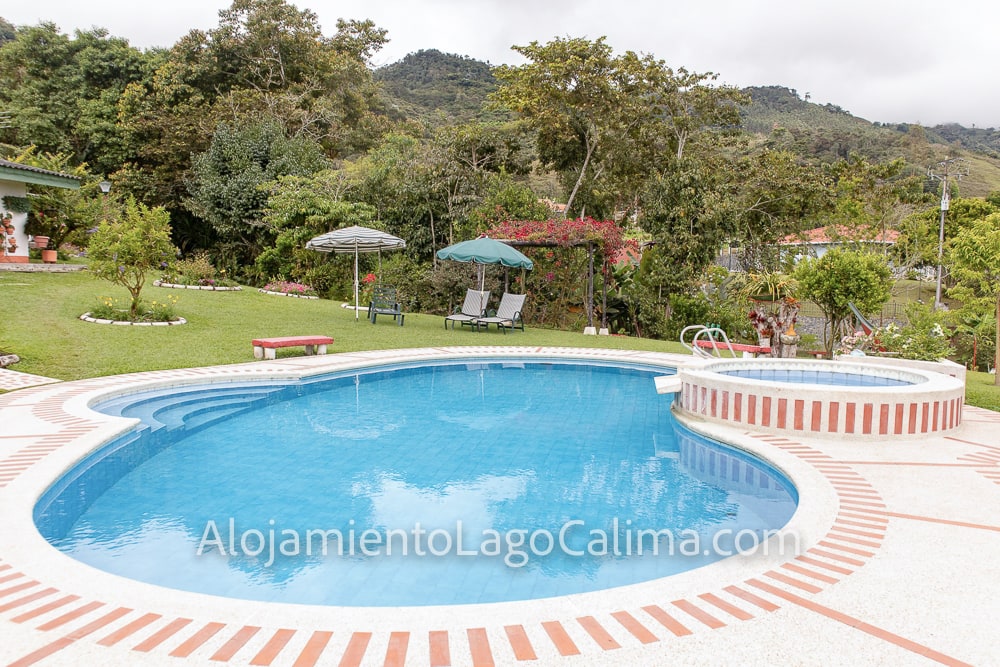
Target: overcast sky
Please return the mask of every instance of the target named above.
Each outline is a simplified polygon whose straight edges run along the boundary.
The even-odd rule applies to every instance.
[[[672,67],[719,74],[719,82],[738,86],[783,85],[819,104],[833,103],[869,121],[919,123],[925,125],[953,122],[979,127],[1000,127],[1000,2],[981,0],[843,0],[816,4],[807,0],[700,0],[478,0],[299,0],[295,6],[313,9],[327,35],[334,33],[337,18],[371,20],[388,31],[389,45],[375,57],[375,65],[393,63],[412,51],[432,48],[498,64],[524,62],[510,47],[562,37],[606,38],[616,53],[630,50],[656,56]],[[64,33],[99,26],[141,48],[171,45],[191,28],[210,29],[217,25],[219,10],[230,6],[227,0],[167,0],[141,3],[134,0],[24,0],[5,4],[0,16],[19,26],[52,20]]]

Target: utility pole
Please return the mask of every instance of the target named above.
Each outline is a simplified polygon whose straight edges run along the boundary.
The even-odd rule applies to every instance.
[[[945,232],[944,229],[946,214],[949,208],[950,199],[949,184],[949,179],[960,180],[963,175],[968,175],[969,171],[964,159],[960,158],[947,158],[934,166],[928,168],[928,178],[942,181],[942,193],[940,205],[939,237],[938,260],[934,309],[939,310],[943,307],[942,298],[943,250]]]

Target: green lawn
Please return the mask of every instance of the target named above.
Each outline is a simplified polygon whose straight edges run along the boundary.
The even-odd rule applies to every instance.
[[[188,320],[186,325],[171,327],[138,327],[99,325],[77,319],[103,296],[125,299],[125,291],[81,272],[68,274],[0,272],[0,292],[4,298],[0,320],[0,350],[17,353],[22,360],[14,370],[67,380],[140,371],[245,362],[253,360],[250,342],[254,337],[312,334],[333,336],[332,352],[452,345],[504,345],[593,347],[686,353],[680,343],[616,336],[585,336],[580,333],[526,327],[526,332],[515,331],[505,335],[494,328],[480,334],[468,329],[444,329],[442,316],[407,313],[405,327],[398,327],[386,316],[373,326],[363,316],[355,323],[352,310],[342,308],[340,302],[299,299],[264,295],[250,288],[239,292],[217,292],[146,287],[145,300],[163,300],[168,295],[179,297],[177,312]],[[967,402],[1000,412],[1000,387],[993,386],[993,375],[970,372],[967,387]],[[279,349],[278,358],[303,354],[301,348]]]
[[[77,319],[103,296],[125,299],[125,291],[83,273],[57,274],[0,272],[0,291],[5,305],[0,323],[0,348],[18,354],[22,360],[14,370],[67,380],[147,370],[246,362],[252,360],[251,338],[309,334],[330,335],[336,340],[330,352],[452,345],[510,345],[596,347],[684,352],[679,343],[613,336],[593,336],[530,327],[504,335],[495,328],[478,333],[468,328],[444,329],[442,316],[407,313],[404,327],[396,326],[390,317],[380,317],[376,325],[369,324],[363,312],[357,323],[351,310],[340,307],[342,302],[300,299],[266,295],[249,288],[239,292],[218,292],[145,287],[144,300],[163,300],[168,294],[179,298],[176,310],[189,323],[171,327],[137,327],[100,325]],[[301,347],[278,350],[278,357],[302,355]]]

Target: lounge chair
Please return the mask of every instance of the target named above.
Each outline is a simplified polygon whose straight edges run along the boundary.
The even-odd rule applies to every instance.
[[[398,318],[398,325],[403,327],[405,315],[401,312],[401,305],[397,299],[397,293],[395,288],[390,286],[375,286],[373,292],[372,299],[369,305],[368,314],[369,321],[374,324],[378,315],[392,315],[395,322]]]
[[[463,325],[476,326],[476,320],[485,316],[487,304],[490,296],[490,291],[481,291],[468,289],[463,305],[452,314],[446,317],[444,324],[446,329],[449,321],[452,323],[452,328],[454,328],[454,323],[458,322]]]
[[[479,318],[475,321],[477,327],[484,327],[488,329],[489,324],[494,324],[506,334],[506,328],[519,328],[524,332],[524,326],[521,313],[527,295],[504,293],[497,310],[487,317]]]

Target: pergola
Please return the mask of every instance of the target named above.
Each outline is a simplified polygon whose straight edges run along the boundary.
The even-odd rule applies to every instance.
[[[588,271],[587,298],[585,304],[585,309],[587,316],[588,328],[593,329],[594,325],[594,259],[596,242],[592,240],[579,241],[568,243],[559,243],[548,241],[517,240],[499,239],[503,242],[514,247],[568,248],[587,246],[588,258]],[[607,289],[605,280],[602,292],[602,328],[607,328]],[[505,269],[505,290],[507,287],[507,273]]]

